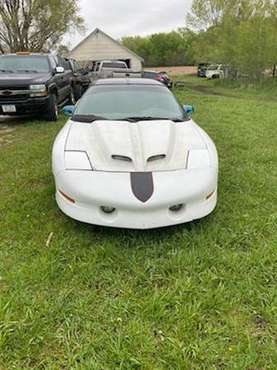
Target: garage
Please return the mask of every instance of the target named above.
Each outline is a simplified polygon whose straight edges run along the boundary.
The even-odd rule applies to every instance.
[[[139,56],[105,33],[97,28],[83,40],[71,51],[70,56],[83,64],[90,64],[102,60],[118,60],[126,62],[127,66],[131,69],[137,72],[141,72],[144,60]]]

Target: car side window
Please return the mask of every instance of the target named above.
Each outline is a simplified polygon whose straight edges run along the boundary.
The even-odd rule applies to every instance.
[[[64,67],[66,71],[71,70],[70,63],[69,61],[65,60],[64,59],[63,67]]]
[[[71,69],[70,66],[69,61],[68,61],[63,58],[59,56],[57,57],[58,59],[58,65],[62,67],[66,70],[70,70]]]
[[[73,63],[74,72],[80,72],[82,69],[80,65],[77,61],[73,61],[72,65]]]

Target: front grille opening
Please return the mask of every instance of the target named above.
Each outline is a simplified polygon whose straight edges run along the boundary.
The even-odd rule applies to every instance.
[[[113,158],[111,159],[123,161],[126,162],[132,162],[132,159],[130,157],[121,155],[112,155],[111,157]]]
[[[109,215],[114,213],[116,210],[116,208],[108,206],[101,206],[100,208],[102,212]]]
[[[160,155],[155,155],[148,158],[147,162],[151,162],[161,160],[166,159],[166,155],[164,154],[158,154]]]

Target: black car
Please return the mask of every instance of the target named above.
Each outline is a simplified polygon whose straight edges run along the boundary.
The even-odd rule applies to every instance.
[[[169,76],[168,76],[166,72],[145,71],[144,71],[142,75],[143,78],[152,79],[160,82],[167,86],[170,90],[173,86],[173,83]]]
[[[25,52],[23,53],[0,55],[0,115],[13,115],[32,114],[39,113],[44,115],[47,120],[52,121],[56,121],[58,117],[58,106],[69,100],[73,104],[75,103],[74,88],[74,77],[72,71],[63,58],[49,54],[34,54]]]
[[[71,58],[69,59],[66,58],[65,61],[68,63],[71,70],[73,74],[73,84],[74,96],[76,100],[79,100],[80,98],[83,94],[88,88],[91,82],[89,75],[89,71],[84,68],[82,68],[80,64],[74,59]]]
[[[198,77],[202,77],[202,78],[206,77],[206,71],[208,67],[209,64],[207,63],[199,63],[198,68],[198,69],[197,73]]]

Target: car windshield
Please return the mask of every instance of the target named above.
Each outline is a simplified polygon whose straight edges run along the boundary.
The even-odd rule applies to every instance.
[[[138,85],[102,85],[91,87],[79,102],[76,108],[73,119],[80,121],[84,118],[84,121],[90,117],[95,117],[110,120],[132,120],[169,119],[167,120],[183,121],[189,119],[172,93],[166,88],[162,86]]]
[[[0,56],[0,72],[21,72],[25,73],[36,72],[46,73],[50,71],[50,66],[47,57],[43,56],[21,56],[16,55],[12,56]]]

